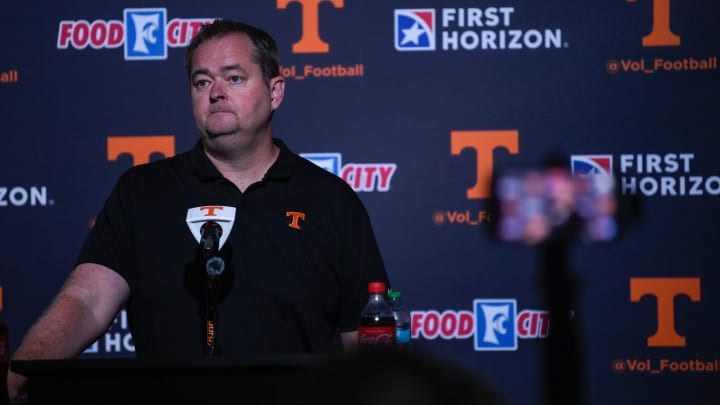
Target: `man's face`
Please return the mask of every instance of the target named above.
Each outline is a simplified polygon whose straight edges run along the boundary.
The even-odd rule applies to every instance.
[[[196,49],[191,68],[191,97],[193,113],[197,127],[207,142],[227,136],[241,135],[239,141],[243,143],[252,142],[257,135],[269,130],[271,112],[279,106],[284,88],[284,83],[281,77],[272,78],[269,86],[264,82],[261,68],[252,56],[252,43],[246,35],[239,33],[232,33],[221,37],[208,40]]]

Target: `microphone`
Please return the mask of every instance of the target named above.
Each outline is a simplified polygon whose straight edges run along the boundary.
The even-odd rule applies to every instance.
[[[200,243],[203,255],[207,258],[216,254],[218,250],[220,237],[222,236],[223,231],[221,226],[216,221],[207,221],[202,225]]]

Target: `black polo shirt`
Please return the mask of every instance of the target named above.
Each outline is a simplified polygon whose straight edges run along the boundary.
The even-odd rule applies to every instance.
[[[292,152],[282,141],[274,139],[280,150],[279,156],[262,181],[252,185],[243,193],[221,175],[205,155],[200,142],[190,151],[159,161],[133,167],[122,175],[109,196],[80,252],[78,263],[98,263],[117,271],[130,285],[130,298],[127,304],[129,323],[137,356],[158,358],[202,356],[204,343],[205,266],[198,243],[185,221],[189,208],[214,205],[236,207],[235,221],[227,240],[219,252],[227,265],[221,277],[217,327],[217,353],[227,356],[270,354],[335,353],[343,350],[339,333],[356,330],[360,313],[366,302],[368,281],[388,281],[385,269],[367,212],[360,199],[345,181]],[[303,213],[304,219],[295,220],[289,211]]]

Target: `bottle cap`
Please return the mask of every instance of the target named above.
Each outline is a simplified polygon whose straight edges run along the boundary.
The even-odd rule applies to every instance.
[[[387,294],[389,298],[399,298],[401,295],[400,291],[391,291]]]
[[[385,292],[385,283],[383,282],[370,282],[368,286],[368,291],[369,293],[378,294],[384,294]]]

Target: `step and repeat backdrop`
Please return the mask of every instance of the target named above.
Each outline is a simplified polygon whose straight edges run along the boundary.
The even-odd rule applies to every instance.
[[[189,150],[198,138],[190,110],[188,80],[182,63],[186,46],[202,24],[221,18],[241,20],[264,28],[278,40],[287,96],[274,117],[275,134],[294,150],[346,180],[368,207],[393,286],[412,310],[412,345],[475,373],[498,389],[512,404],[536,404],[542,397],[548,334],[553,326],[540,275],[543,262],[537,246],[494,239],[493,180],[501,170],[541,165],[550,154],[563,156],[569,172],[613,177],[621,201],[634,201],[614,239],[591,243],[579,239],[568,252],[569,270],[578,283],[570,320],[578,331],[584,388],[590,404],[710,404],[720,400],[720,329],[716,324],[720,300],[720,223],[717,212],[720,199],[720,145],[717,126],[720,115],[720,5],[714,0],[627,0],[538,2],[526,0],[258,0],[250,2],[208,1],[6,2],[0,9],[0,221],[2,316],[9,322],[11,353],[62,284],[97,213],[116,179],[130,167]],[[83,352],[85,356],[133,356],[133,343],[123,311],[105,335]]]

